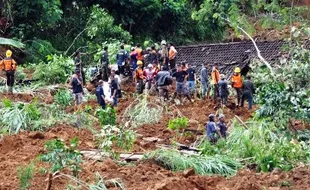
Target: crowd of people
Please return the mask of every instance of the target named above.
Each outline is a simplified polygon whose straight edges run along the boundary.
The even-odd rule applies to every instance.
[[[173,100],[177,97],[182,99],[182,97],[186,98],[193,103],[196,95],[196,85],[200,85],[202,99],[210,99],[211,88],[213,95],[213,99],[216,103],[219,99],[223,108],[228,104],[229,88],[230,84],[235,89],[236,95],[236,105],[243,108],[245,100],[248,100],[249,109],[252,109],[253,103],[253,95],[255,92],[255,88],[250,76],[246,76],[246,80],[242,81],[241,69],[236,67],[230,83],[226,80],[226,76],[220,73],[218,64],[204,63],[198,75],[196,69],[192,68],[191,64],[186,62],[177,63],[177,51],[171,42],[167,44],[163,39],[158,50],[155,45],[143,50],[139,44],[131,48],[130,54],[125,48],[125,43],[122,44],[116,56],[116,61],[117,69],[111,69],[111,65],[109,59],[108,47],[105,47],[100,59],[100,71],[101,79],[97,82],[96,93],[98,104],[105,110],[108,101],[113,107],[117,106],[118,100],[121,96],[121,76],[129,76],[136,84],[136,91],[138,94],[147,93],[152,89],[157,92],[163,101]],[[76,105],[82,104],[83,93],[83,87],[85,84],[85,75],[83,65],[81,58],[82,53],[77,51],[74,57],[75,71],[70,80]],[[13,93],[14,76],[17,66],[16,62],[12,57],[12,51],[8,50],[6,53],[6,58],[0,62],[0,68],[5,71],[7,79],[8,92]],[[213,143],[215,134],[221,137],[226,137],[226,128],[223,115],[219,117],[219,123],[215,125],[215,115],[209,115],[209,121],[206,126],[208,137]],[[169,92],[174,80],[175,82],[175,91],[171,99]]]

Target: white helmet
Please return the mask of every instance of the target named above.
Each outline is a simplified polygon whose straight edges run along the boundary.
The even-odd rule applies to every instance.
[[[154,66],[152,64],[148,64],[148,68],[152,68]]]
[[[165,40],[162,40],[161,43],[161,45],[166,45],[167,44]]]

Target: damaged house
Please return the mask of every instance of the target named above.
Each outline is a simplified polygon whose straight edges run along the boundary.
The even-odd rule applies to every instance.
[[[232,77],[235,67],[240,67],[242,75],[245,75],[250,69],[249,65],[252,59],[257,58],[257,53],[253,44],[251,41],[246,41],[244,42],[221,43],[215,44],[204,44],[200,45],[180,46],[176,48],[178,52],[177,59],[178,63],[185,62],[189,63],[195,68],[197,72],[200,72],[202,66],[206,63],[210,64],[209,70],[211,71],[212,66],[217,63],[219,64],[219,68],[220,72],[226,75],[229,80]],[[285,42],[283,41],[267,41],[263,42],[256,42],[262,56],[269,62],[274,62],[278,60],[281,55],[281,50]]]

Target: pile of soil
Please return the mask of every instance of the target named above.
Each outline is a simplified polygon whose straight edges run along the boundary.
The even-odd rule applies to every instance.
[[[80,179],[88,183],[94,183],[95,179],[95,173],[98,172],[106,180],[118,178],[124,183],[126,189],[145,190],[162,190],[213,189],[219,190],[228,189],[234,190],[265,189],[275,190],[282,189],[307,189],[310,184],[308,177],[310,174],[310,170],[308,166],[297,168],[289,172],[257,173],[247,170],[242,170],[235,176],[228,179],[218,176],[198,176],[190,169],[184,172],[173,172],[159,166],[151,160],[140,162],[135,165],[122,166],[118,165],[108,158],[102,162],[95,162],[91,160],[84,160],[82,167],[82,171],[79,175]],[[17,166],[24,165],[37,158],[38,155],[44,153],[43,145],[46,141],[57,138],[62,138],[67,142],[74,137],[79,137],[79,149],[83,150],[87,149],[91,149],[95,147],[92,134],[88,131],[83,129],[78,130],[69,126],[58,126],[45,132],[22,132],[17,135],[5,136],[0,142],[0,189],[18,189]],[[36,167],[36,171],[32,181],[32,185],[30,189],[37,190],[45,189],[47,175],[40,172],[40,168],[49,166],[47,164],[35,161]],[[60,190],[65,189],[68,184],[73,184],[75,183],[65,178],[58,178],[53,181],[53,189]]]
[[[310,184],[308,177],[310,171],[308,167],[301,167],[287,173],[276,172],[263,174],[247,170],[242,170],[235,176],[229,179],[218,176],[198,176],[191,170],[179,173],[170,171],[158,165],[153,161],[149,160],[128,165],[119,165],[110,159],[107,159],[102,162],[98,162],[91,160],[85,160],[82,164],[82,170],[79,175],[80,179],[88,183],[95,183],[95,173],[97,172],[106,180],[118,178],[122,181],[127,189],[155,190],[212,189],[241,189],[296,189],[307,188]],[[36,170],[32,180],[32,185],[30,189],[40,190],[45,189],[46,185],[47,174],[40,172],[41,168],[47,168],[48,164],[40,162],[36,158],[41,154],[45,152],[44,145],[48,140],[59,138],[69,142],[73,137],[78,137],[79,141],[79,150],[88,150],[97,148],[93,134],[88,129],[78,129],[71,126],[61,124],[43,132],[21,132],[15,135],[7,135],[0,139],[0,189],[18,189],[19,185],[19,180],[17,176],[17,170],[18,166],[25,165],[35,160]],[[158,145],[170,145],[172,140],[175,136],[175,132],[167,129],[168,121],[179,113],[190,119],[189,132],[180,139],[180,143],[189,145],[196,141],[199,136],[205,136],[205,131],[204,126],[210,113],[216,114],[219,109],[219,105],[210,100],[198,100],[193,103],[187,102],[182,105],[175,106],[174,104],[169,103],[160,122],[153,124],[145,124],[135,129],[138,135],[137,139],[134,145],[133,152],[148,152],[156,149]],[[245,108],[238,108],[234,106],[232,98],[228,106],[223,109],[227,123],[236,115],[245,121],[250,117],[254,110],[249,111]],[[122,122],[122,117],[126,109],[135,99],[131,93],[134,92],[134,86],[130,85],[126,85],[123,89],[125,93],[117,108],[118,122]],[[69,183],[75,185],[75,183],[66,178],[61,177],[53,180],[53,189],[60,190],[65,189]],[[1,99],[6,97],[14,101],[30,102],[35,98],[28,94],[19,95],[17,94],[8,96],[0,94]],[[89,100],[81,105],[84,109],[88,105],[94,109],[98,106],[96,100]],[[76,111],[72,105],[65,111],[72,112]],[[146,137],[153,137],[155,141],[145,141]],[[150,101],[156,102],[156,97],[150,97]],[[107,184],[108,187],[115,189],[111,184]],[[97,128],[98,124],[95,123],[93,127]],[[69,170],[64,172],[69,174]]]

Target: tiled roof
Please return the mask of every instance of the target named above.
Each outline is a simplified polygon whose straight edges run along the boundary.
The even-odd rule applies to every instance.
[[[207,63],[211,65],[218,63],[219,65],[220,73],[224,74],[229,78],[232,76],[234,68],[238,66],[242,69],[246,67],[250,62],[252,58],[256,57],[256,51],[254,45],[250,40],[245,42],[222,43],[216,44],[208,44],[200,45],[182,46],[176,47],[178,52],[177,59],[178,63],[185,61],[189,63],[199,71],[201,69],[201,65]],[[283,41],[268,41],[264,42],[257,42],[257,46],[261,52],[261,54],[267,61],[272,62],[277,60],[281,54],[281,47],[286,43]]]

